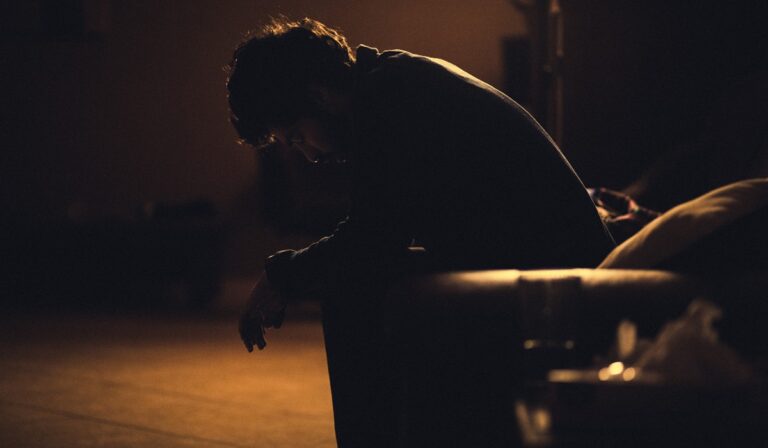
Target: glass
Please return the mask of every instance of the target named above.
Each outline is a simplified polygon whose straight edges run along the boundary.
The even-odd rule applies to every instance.
[[[570,276],[547,278],[528,278],[521,276],[518,281],[517,289],[518,297],[518,317],[525,367],[529,375],[539,378],[545,377],[548,370],[555,368],[562,368],[575,361],[577,344],[576,337],[579,323],[581,288],[581,277]]]

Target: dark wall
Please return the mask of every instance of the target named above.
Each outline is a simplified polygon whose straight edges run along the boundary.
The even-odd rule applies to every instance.
[[[21,0],[0,3],[0,201],[3,260],[14,266],[0,274],[3,298],[56,300],[56,295],[83,296],[109,301],[122,294],[128,300],[161,295],[163,286],[193,283],[194,290],[210,295],[222,270],[228,275],[257,276],[265,255],[296,242],[267,228],[260,214],[258,184],[259,160],[251,149],[237,145],[228,118],[223,69],[245,32],[266,21],[269,15],[284,14],[293,18],[313,16],[343,30],[352,45],[365,43],[383,48],[401,48],[446,58],[494,84],[502,83],[502,39],[526,33],[522,15],[505,0],[484,0],[470,3],[458,0],[409,1],[265,0]]]
[[[236,145],[228,122],[222,69],[244,32],[265,21],[268,16],[283,13],[291,17],[313,16],[344,29],[353,45],[363,42],[385,48],[398,47],[445,57],[497,85],[502,81],[501,45],[503,36],[525,33],[521,15],[505,0],[486,0],[470,4],[459,0],[413,2],[409,1],[261,0],[117,1],[103,0],[29,1],[9,3],[0,9],[0,115],[2,119],[1,194],[3,210],[42,219],[57,219],[69,215],[109,215],[130,213],[148,201],[184,201],[204,198],[213,201],[219,209],[230,210],[257,173],[252,152]],[[71,12],[58,21],[48,19],[61,14],[60,8]]]
[[[563,145],[587,184],[623,187],[636,177],[655,158],[695,139],[716,121],[728,91],[751,74],[768,68],[768,36],[765,23],[768,18],[768,2],[749,0],[726,2],[650,0],[642,1],[563,0],[562,5],[564,21],[564,59],[563,63],[565,122]]]

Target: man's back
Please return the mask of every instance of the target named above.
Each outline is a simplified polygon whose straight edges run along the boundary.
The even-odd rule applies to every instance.
[[[580,180],[547,134],[523,108],[502,93],[447,62],[399,51],[378,52],[368,47],[359,47],[355,99],[356,162],[361,181],[357,201],[383,201],[381,219],[409,229],[418,243],[423,245],[447,268],[594,266],[611,250],[613,244]]]

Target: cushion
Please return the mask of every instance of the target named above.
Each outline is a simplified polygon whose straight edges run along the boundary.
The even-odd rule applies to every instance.
[[[703,257],[711,259],[738,259],[738,251],[749,248],[751,237],[764,238],[765,231],[755,231],[765,219],[765,210],[768,205],[768,178],[757,178],[737,182],[721,187],[692,200],[676,206],[651,222],[636,234],[614,249],[597,268],[619,269],[670,268],[670,260],[683,260],[690,265]],[[733,257],[721,252],[731,250]],[[716,244],[727,239],[727,244]],[[685,256],[686,252],[697,256]],[[710,268],[718,263],[709,263]],[[735,239],[739,239],[738,244],[734,244]],[[707,253],[717,250],[717,254]]]

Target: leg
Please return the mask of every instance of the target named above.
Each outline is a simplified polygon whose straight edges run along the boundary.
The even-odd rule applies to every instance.
[[[323,324],[333,402],[337,441],[339,447],[396,447],[397,398],[394,368],[389,355],[387,339],[381,320],[380,308],[385,288],[364,287],[352,287],[325,302],[323,306]]]

